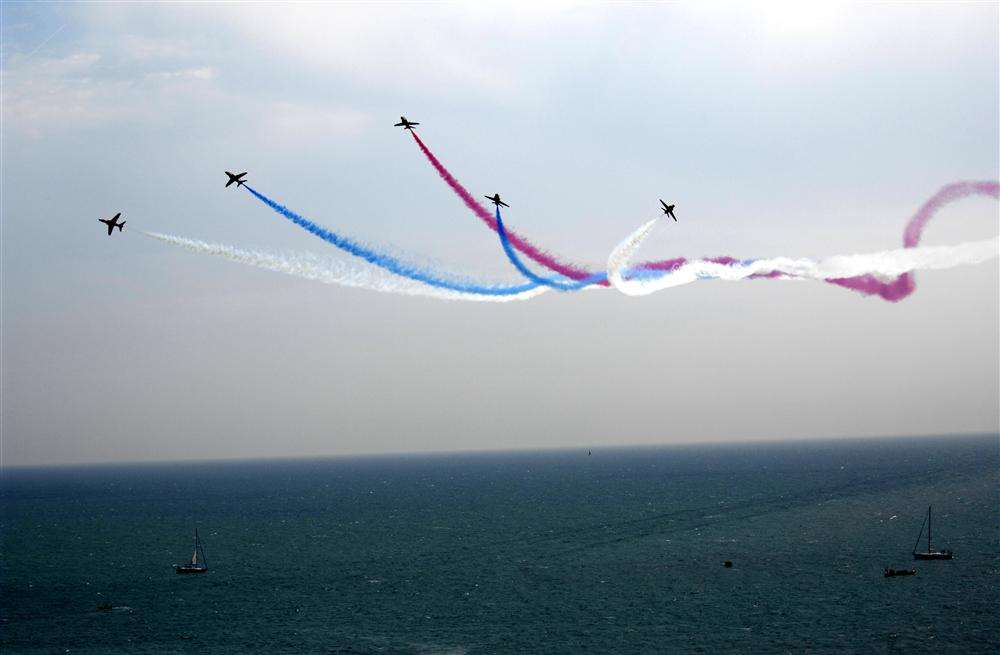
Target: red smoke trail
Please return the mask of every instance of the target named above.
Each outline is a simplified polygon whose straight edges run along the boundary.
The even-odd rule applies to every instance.
[[[984,195],[1000,200],[1000,183],[993,181],[967,181],[953,183],[944,187],[922,205],[915,215],[908,222],[903,235],[903,248],[916,247],[919,243],[924,228],[937,211],[946,205],[969,196]],[[889,302],[897,302],[913,293],[915,289],[915,281],[912,273],[905,273],[890,281],[884,281],[873,275],[866,275],[849,278],[830,278],[825,281],[868,295],[878,295]]]
[[[422,152],[441,177],[448,185],[462,200],[466,206],[494,231],[498,231],[495,217],[475,199],[443,165],[427,147],[413,129],[410,133]],[[525,239],[511,231],[507,230],[507,237],[510,243],[520,252],[532,260],[571,279],[578,281],[592,276],[591,272],[585,269],[574,265],[561,262],[553,256],[538,248]],[[603,286],[609,286],[606,280],[599,283]]]
[[[945,186],[927,201],[908,222],[903,234],[903,244],[906,249],[918,245],[923,229],[936,212],[946,205],[966,197],[980,194],[1000,199],[1000,183],[993,181],[963,181]],[[890,281],[885,281],[871,274],[847,278],[829,278],[827,282],[867,295],[878,295],[889,302],[896,302],[912,294],[915,289],[913,273],[905,273]],[[529,258],[551,270],[578,281],[595,275],[578,266],[562,262],[552,255],[538,248],[522,237],[508,230],[507,236],[511,245]],[[474,213],[493,230],[498,231],[495,217],[479,203],[441,163],[414,131],[409,131],[420,149],[441,177]],[[640,263],[637,268],[665,271],[677,269],[688,261],[684,258],[675,258],[661,261]],[[720,263],[732,263],[739,260],[724,256],[708,260]],[[779,277],[780,273],[772,272],[751,276],[763,279]],[[605,280],[595,284],[608,287],[609,282]]]
[[[507,229],[506,236],[515,249],[534,261],[551,270],[574,280],[579,281],[594,277],[594,273],[576,265],[562,262],[554,256],[537,247],[526,239]],[[492,231],[497,231],[497,223],[495,217],[462,186],[460,182],[450,173],[424,143],[414,130],[409,130],[411,135],[425,156],[441,177],[456,194],[463,200],[464,204],[478,216]],[[637,267],[656,270],[668,271],[678,268],[688,261],[684,258],[676,258],[657,262],[645,262]],[[600,286],[609,286],[609,281],[603,280],[594,283]]]

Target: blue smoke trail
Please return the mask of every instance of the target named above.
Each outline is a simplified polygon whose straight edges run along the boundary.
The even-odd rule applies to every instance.
[[[310,221],[260,193],[248,185],[243,185],[250,193],[273,210],[307,231],[342,250],[394,274],[439,288],[465,293],[498,296],[514,295],[535,289],[540,285],[534,282],[516,286],[494,286],[450,281],[384,254],[374,251],[326,229]]]
[[[504,250],[509,260],[520,273],[537,285],[547,286],[560,291],[577,291],[591,285],[600,284],[607,281],[608,277],[606,272],[600,272],[594,273],[583,279],[577,281],[565,282],[539,276],[529,269],[519,257],[510,242],[503,223],[499,206],[496,206],[496,214],[497,232]]]

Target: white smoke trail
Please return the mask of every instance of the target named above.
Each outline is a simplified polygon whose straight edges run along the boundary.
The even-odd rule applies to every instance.
[[[626,295],[646,295],[637,291],[639,291],[636,281],[627,280],[624,275],[629,261],[634,253],[660,220],[656,218],[649,221],[641,226],[626,238],[610,253],[607,264],[608,279],[612,286]],[[652,293],[652,290],[645,293]]]
[[[626,295],[637,296],[647,295],[663,289],[684,285],[706,277],[733,281],[744,280],[752,276],[778,272],[783,278],[825,280],[833,278],[849,278],[870,274],[882,276],[896,276],[910,271],[940,269],[981,263],[1000,256],[1000,238],[964,243],[952,246],[938,246],[906,248],[863,254],[833,256],[819,261],[781,257],[725,264],[704,260],[693,260],[655,278],[635,275],[636,271],[628,271],[629,260],[660,219],[655,219],[642,225],[615,248],[608,259],[608,279],[614,287]]]
[[[216,256],[235,262],[328,284],[365,289],[394,294],[429,297],[441,299],[481,302],[506,302],[530,299],[547,291],[547,287],[540,287],[512,295],[492,295],[461,292],[439,288],[392,274],[377,268],[353,262],[348,262],[319,257],[310,253],[279,254],[253,249],[247,249],[159,233],[141,232],[145,236],[198,253]]]

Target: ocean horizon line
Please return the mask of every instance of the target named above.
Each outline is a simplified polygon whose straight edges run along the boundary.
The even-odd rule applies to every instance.
[[[994,432],[971,432],[835,436],[763,437],[729,438],[659,442],[639,442],[613,445],[587,444],[560,446],[522,446],[510,448],[471,448],[381,451],[346,453],[247,456],[243,457],[225,457],[103,460],[90,460],[52,463],[0,464],[0,480],[5,472],[22,471],[62,470],[80,468],[101,468],[188,465],[244,464],[270,462],[293,462],[349,460],[385,460],[405,458],[425,458],[430,459],[469,456],[555,454],[586,451],[594,451],[606,453],[645,450],[687,449],[701,447],[737,447],[752,445],[781,446],[835,444],[886,441],[915,441],[941,439],[983,440],[992,438],[1000,440],[1000,431]]]

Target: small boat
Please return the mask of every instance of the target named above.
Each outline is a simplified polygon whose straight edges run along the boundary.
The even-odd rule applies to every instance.
[[[731,560],[725,560],[723,564],[725,568],[732,568],[733,566],[733,564]]]
[[[934,550],[931,543],[931,507],[929,506],[927,511],[927,515],[923,523],[912,553],[914,560],[949,560],[953,559],[953,552],[950,550]],[[927,528],[927,550],[923,552],[917,552],[917,546],[920,542],[923,532],[924,524]]]
[[[175,572],[178,574],[183,574],[204,573],[208,571],[207,558],[205,555],[204,549],[199,537],[197,529],[196,528],[194,540],[194,550],[189,562],[181,565],[175,565]]]
[[[916,575],[917,571],[914,569],[903,569],[899,570],[886,567],[884,570],[884,577],[889,578],[889,577],[910,576]]]

